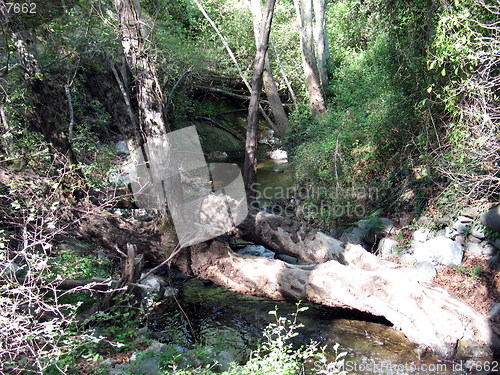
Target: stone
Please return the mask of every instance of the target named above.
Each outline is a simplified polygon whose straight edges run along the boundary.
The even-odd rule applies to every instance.
[[[275,259],[280,260],[287,263],[292,264],[306,264],[308,263],[304,262],[297,258],[283,254],[275,254]]]
[[[479,205],[469,206],[464,208],[460,211],[460,215],[470,218],[475,219],[479,218],[479,217],[484,210],[484,208],[481,204],[477,204]]]
[[[443,217],[440,217],[436,219],[436,223],[442,225],[446,225],[451,222],[452,218],[448,215],[444,215]]]
[[[399,219],[399,224],[401,227],[405,227],[409,226],[411,222],[410,221],[409,219],[405,218],[403,218],[403,217]]]
[[[417,220],[417,224],[420,226],[430,226],[432,224],[432,220],[428,217],[426,216],[422,216]]]
[[[492,242],[492,244],[495,248],[500,249],[500,238],[498,238]]]
[[[164,288],[160,279],[154,275],[150,275],[145,278],[138,283],[146,288],[141,288],[142,298],[142,303],[148,307],[152,305],[154,301],[155,302],[160,300],[163,296]],[[143,275],[140,276],[143,277]]]
[[[59,243],[57,247],[59,252],[63,253],[68,252],[74,252],[87,253],[89,248],[89,245],[81,241],[71,237],[69,237],[64,236],[60,238],[63,240]]]
[[[437,232],[436,233],[436,237],[447,237],[449,238],[448,234],[449,234],[446,229],[442,229]]]
[[[387,236],[395,231],[395,227],[393,221],[387,218],[372,218],[358,221],[358,225],[365,233],[364,240],[367,244],[371,245],[375,244],[377,240]]]
[[[413,238],[414,242],[423,242],[427,241],[430,237],[431,236],[431,232],[430,229],[426,228],[420,228],[413,233]]]
[[[473,236],[469,236],[468,238],[468,242],[479,243],[482,241],[482,240],[478,238]]]
[[[425,261],[423,262],[415,263],[414,268],[419,271],[418,273],[418,277],[420,281],[426,282],[430,282],[435,277],[437,272],[435,267],[431,262]]]
[[[463,223],[470,223],[472,220],[472,218],[465,216],[458,216],[457,220]]]
[[[461,245],[445,237],[437,237],[425,242],[416,244],[414,250],[414,256],[416,260],[421,262],[428,261],[435,263],[446,265],[460,265],[462,261],[464,251]]]
[[[491,308],[490,313],[490,319],[492,320],[496,319],[497,316],[500,315],[500,303],[497,303]]]
[[[467,252],[472,253],[470,254],[478,255],[478,256],[482,255],[483,249],[484,248],[480,245],[482,244],[471,242],[467,242],[466,246]]]
[[[488,228],[497,232],[500,232],[500,205],[497,206],[492,208],[481,216],[480,219],[481,224],[482,224]]]
[[[115,146],[115,150],[117,154],[127,154],[129,153],[129,149],[127,144],[125,141],[121,140],[122,141],[118,141]]]
[[[248,255],[262,257],[270,259],[274,259],[275,255],[275,253],[268,249],[260,245],[248,245],[238,251],[239,254],[244,255]]]
[[[486,238],[486,234],[484,228],[475,226],[473,227],[472,228],[470,234],[475,237],[481,239],[482,239]]]
[[[489,257],[495,256],[497,252],[497,249],[492,244],[488,243],[482,243],[482,249],[483,247],[482,255]]]
[[[389,257],[395,253],[398,247],[398,243],[396,240],[389,238],[383,238],[379,243],[377,249],[377,253],[383,258]]]
[[[469,227],[468,223],[464,223],[459,220],[457,220],[453,225],[452,227],[454,231],[458,234],[463,234]]]
[[[172,297],[178,296],[179,292],[179,289],[172,287],[165,287],[164,289],[163,298]]]
[[[279,149],[272,151],[269,156],[271,157],[270,158],[274,160],[278,160],[287,159],[288,157],[287,152],[284,150]]]
[[[284,171],[284,169],[280,168],[275,168],[274,167],[273,172],[278,173],[283,173]]]
[[[462,245],[465,245],[466,241],[465,242],[465,237],[462,235],[457,235],[454,239],[454,241]]]
[[[351,244],[362,245],[363,243],[363,238],[365,234],[364,230],[358,227],[354,227],[351,231],[345,231],[342,235],[341,234],[340,241],[345,243],[346,244]]]

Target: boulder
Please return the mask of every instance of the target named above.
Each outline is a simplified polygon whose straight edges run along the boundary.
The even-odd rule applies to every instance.
[[[145,278],[138,283],[145,288],[141,288],[142,296],[142,304],[148,307],[152,305],[154,301],[159,301],[163,297],[164,291],[164,287],[162,282],[156,275],[150,275]]]
[[[376,241],[394,232],[395,229],[393,221],[387,218],[371,218],[367,219],[358,221],[358,225],[364,232],[364,240],[367,244],[372,245],[376,243]]]
[[[430,238],[431,234],[431,233],[430,229],[426,228],[420,228],[413,233],[413,238],[414,242],[421,243],[426,241]]]
[[[462,261],[464,251],[461,245],[445,237],[437,237],[425,242],[416,244],[414,250],[414,256],[416,260],[421,262],[428,261],[435,263],[446,265],[460,265]]]
[[[457,220],[453,225],[452,228],[456,234],[464,234],[467,229],[468,231],[469,225],[470,224],[460,221],[461,220]]]
[[[500,205],[497,206],[492,208],[481,216],[480,219],[481,224],[482,224],[488,228],[495,231],[500,232]]]
[[[466,249],[467,247],[467,252],[471,253],[472,254],[480,256],[483,252],[483,246],[482,248],[481,244],[472,242],[467,242]]]
[[[118,141],[115,146],[115,150],[117,154],[127,154],[129,153],[129,149],[127,144],[125,141],[121,140],[122,141]]]
[[[485,227],[481,227],[475,226],[473,227],[472,228],[470,234],[475,237],[479,239],[483,239],[486,238],[486,234],[484,228]]]
[[[389,238],[383,238],[379,243],[377,249],[378,254],[383,258],[385,258],[395,254],[395,252],[398,247],[398,243],[396,240]]]

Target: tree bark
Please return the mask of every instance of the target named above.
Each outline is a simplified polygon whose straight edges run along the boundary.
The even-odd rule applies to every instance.
[[[320,244],[338,244],[335,240],[330,242],[317,232],[304,226],[296,229],[296,238],[292,238],[293,230],[288,230],[292,241],[282,241],[275,250],[316,262],[303,265],[292,265],[281,261],[251,256],[242,256],[231,251],[226,244],[216,241],[205,242],[180,251],[172,263],[184,273],[203,279],[207,279],[236,292],[289,301],[303,300],[328,306],[354,309],[385,317],[414,343],[431,349],[444,356],[489,356],[493,348],[500,349],[499,338],[492,332],[487,319],[465,303],[423,278],[417,269],[404,267],[382,260],[359,246],[349,245],[344,250],[327,251]],[[109,249],[118,246],[122,251],[127,248],[127,244],[133,244],[148,260],[159,264],[168,259],[176,246],[175,233],[171,227],[162,227],[163,234],[158,233],[155,223],[132,222],[100,210],[93,206],[85,205],[78,209],[66,207],[62,219],[78,224],[73,227],[80,237]],[[284,219],[267,215],[265,220],[257,217],[242,224],[239,232],[252,233],[254,240],[263,235],[262,243],[269,243],[273,232],[278,237],[283,237],[281,226],[273,228],[273,224],[282,225]],[[316,263],[321,257],[313,258],[314,248],[323,253],[324,263]],[[320,239],[319,246],[315,246],[313,236]],[[301,242],[305,245],[303,251],[298,251]],[[294,241],[300,244],[294,248]]]
[[[313,0],[313,5],[315,18],[314,27],[314,34],[316,42],[316,47],[318,67],[319,76],[323,93],[326,91],[328,84],[328,71],[327,71],[329,56],[329,50],[326,27],[325,26],[325,0]]]
[[[346,250],[345,257],[352,261],[347,266],[335,261],[329,261],[321,264],[293,265],[276,260],[250,256],[242,256],[233,252],[224,244],[215,241],[193,246],[189,252],[181,253],[175,264],[185,273],[201,278],[210,280],[235,292],[255,295],[272,299],[292,301],[303,300],[328,306],[354,309],[384,317],[394,324],[394,328],[400,330],[414,343],[424,348],[429,348],[444,357],[463,356],[491,356],[493,346],[498,348],[499,343],[488,324],[488,320],[463,302],[455,298],[439,287],[421,281],[416,270],[405,268],[387,269],[374,258],[367,263],[374,264],[375,269],[367,267],[365,258],[368,253],[359,246],[354,246]],[[361,262],[364,267],[357,266],[357,259],[362,259],[365,263]]]
[[[262,78],[264,67],[265,58],[268,46],[269,37],[274,10],[275,0],[267,0],[263,20],[260,27],[259,46],[257,50],[254,62],[254,69],[252,81],[252,86],[248,117],[248,125],[247,130],[245,152],[244,175],[245,187],[248,199],[252,203],[255,199],[255,191],[254,187],[256,180],[256,169],[257,165],[256,160],[257,133],[258,127],[258,112],[259,98],[263,82]]]
[[[294,0],[300,31],[300,40],[302,55],[303,67],[306,79],[311,113],[315,117],[326,111],[326,106],[321,86],[315,52],[313,36],[312,13],[312,0]]]
[[[29,51],[29,48],[22,36],[14,34],[15,44],[20,64],[25,72],[24,79],[32,94],[38,126],[45,139],[49,144],[51,154],[55,157],[57,153],[61,154],[73,165],[77,164],[76,158],[63,125],[64,122],[62,114],[66,112],[64,105],[66,100],[65,95],[60,86],[53,83],[44,75],[39,66],[38,61],[34,54]],[[63,159],[62,163],[67,162]]]
[[[289,121],[280,98],[276,84],[272,72],[268,51],[266,51],[264,63],[263,82],[264,89],[276,124],[277,136],[280,140],[283,140],[285,135],[286,130],[289,126]],[[260,0],[250,0],[250,6],[253,16],[254,34],[257,48],[259,48],[259,33],[261,20],[262,16],[261,11]]]

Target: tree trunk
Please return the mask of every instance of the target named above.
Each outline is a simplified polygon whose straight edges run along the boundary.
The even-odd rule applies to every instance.
[[[276,124],[277,136],[280,140],[283,140],[285,135],[286,130],[289,126],[289,121],[280,98],[274,78],[273,78],[271,66],[269,58],[269,53],[266,51],[264,63],[263,82],[264,89]],[[259,36],[260,24],[262,16],[261,11],[260,0],[251,0],[250,6],[253,16],[254,34],[257,48],[259,48]]]
[[[423,278],[417,269],[404,267],[382,260],[359,246],[348,245],[344,250],[328,251],[323,244],[337,244],[337,240],[328,241],[327,236],[304,226],[295,228],[297,238],[293,238],[293,229],[288,230],[291,240],[276,244],[276,250],[314,261],[320,261],[322,257],[312,258],[315,248],[324,254],[323,259],[340,259],[302,265],[294,265],[275,260],[258,257],[238,255],[230,250],[226,244],[215,241],[194,245],[189,249],[183,249],[172,263],[184,273],[203,279],[207,279],[236,292],[266,297],[271,299],[292,301],[303,300],[327,306],[354,309],[385,317],[415,343],[423,347],[428,347],[443,356],[485,356],[491,354],[492,348],[500,349],[499,338],[492,332],[487,319],[469,306]],[[109,249],[117,247],[123,252],[131,243],[152,262],[161,263],[168,259],[176,246],[175,233],[171,227],[162,227],[163,234],[158,233],[155,223],[131,222],[88,205],[78,209],[67,207],[61,216],[65,221],[76,223],[74,229],[80,237]],[[254,239],[258,239],[261,234],[264,238],[260,243],[271,243],[272,235],[283,238],[283,218],[266,215],[264,219],[257,216],[243,223],[240,232],[252,233]],[[297,251],[301,243],[305,245],[303,251]],[[292,241],[298,241],[298,247]]]
[[[314,13],[315,17],[314,32],[316,43],[316,47],[317,57],[319,76],[323,93],[326,91],[328,84],[328,75],[327,69],[329,57],[329,49],[326,29],[325,24],[325,0],[313,0]]]
[[[276,260],[250,256],[242,256],[233,252],[224,244],[215,241],[193,246],[190,251],[181,254],[175,264],[185,273],[201,278],[210,280],[235,292],[260,296],[276,300],[307,301],[327,306],[354,309],[385,317],[406,335],[408,339],[424,348],[428,348],[445,357],[460,356],[480,356],[491,355],[491,347],[499,345],[498,338],[494,336],[486,318],[461,301],[453,297],[441,288],[421,281],[416,270],[407,268],[387,269],[374,258],[367,264],[374,264],[375,269],[366,266],[365,254],[376,257],[358,246],[350,247],[345,253],[345,257],[352,260],[348,266],[335,261],[330,261],[322,264],[292,265]],[[361,257],[363,267],[359,267],[356,263]]]
[[[258,123],[258,112],[259,98],[263,83],[262,78],[264,67],[265,58],[268,46],[269,37],[274,9],[275,0],[267,0],[263,21],[261,22],[259,44],[254,62],[254,69],[252,81],[252,88],[248,116],[248,125],[246,139],[244,173],[245,188],[250,204],[255,198],[255,192],[254,187],[256,180],[256,151]]]
[[[22,37],[14,34],[15,44],[20,64],[25,72],[25,81],[32,93],[38,127],[49,145],[51,153],[54,157],[58,153],[62,154],[71,164],[77,164],[77,160],[65,131],[63,114],[67,112],[65,93],[60,86],[53,83],[46,77],[44,77],[37,60],[33,53],[29,51],[28,46]],[[64,159],[61,163],[67,163]]]
[[[312,13],[312,0],[294,0],[300,31],[300,41],[302,54],[303,66],[307,84],[308,95],[310,104],[311,112],[314,117],[326,111],[326,107],[320,81],[315,52],[313,36]]]

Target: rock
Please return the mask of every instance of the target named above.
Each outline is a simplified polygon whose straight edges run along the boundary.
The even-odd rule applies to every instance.
[[[443,217],[440,217],[436,219],[436,223],[442,225],[446,225],[451,222],[452,218],[448,215],[444,215]]]
[[[472,253],[470,254],[478,255],[478,256],[482,255],[483,249],[484,248],[480,245],[482,244],[471,242],[467,242],[466,246],[467,252]]]
[[[430,229],[426,228],[420,228],[413,233],[413,238],[414,242],[418,242],[419,243],[427,241],[430,237],[431,233]]]
[[[450,239],[442,237],[437,237],[425,242],[416,244],[414,250],[414,256],[416,260],[421,262],[425,261],[429,261],[445,265],[460,265],[463,257],[463,247]]]
[[[358,221],[358,226],[364,231],[365,235],[363,239],[367,244],[372,245],[379,239],[383,238],[392,233],[395,229],[393,221],[387,218],[371,218],[367,219]]]
[[[483,247],[482,254],[483,256],[490,257],[495,256],[497,252],[497,249],[492,244],[488,243],[482,243],[482,249]]]
[[[158,361],[156,358],[147,358],[135,361],[130,365],[130,369],[131,373],[135,374],[148,375],[153,375],[160,374],[160,369]]]
[[[470,234],[473,236],[477,238],[482,239],[486,238],[486,234],[484,228],[483,228],[475,226],[473,227],[472,228]]]
[[[479,243],[482,241],[482,240],[478,238],[473,236],[469,236],[468,238],[468,242]]]
[[[273,172],[278,173],[283,173],[284,171],[284,169],[280,168],[275,168],[274,167]]]
[[[228,158],[228,154],[226,152],[222,151],[215,151],[211,152],[207,155],[208,159],[213,160],[225,160]]]
[[[407,218],[403,218],[403,217],[399,219],[399,224],[401,227],[405,227],[409,226],[411,222]]]
[[[420,262],[414,265],[414,268],[418,270],[419,272],[418,276],[420,281],[426,282],[430,282],[436,275],[436,269],[434,265],[430,262],[426,261],[422,262]]]
[[[393,255],[398,247],[398,243],[396,240],[389,238],[383,238],[379,243],[377,249],[378,254],[383,258],[389,257],[389,256]]]
[[[101,366],[106,367],[111,367],[115,365],[115,361],[113,359],[109,358],[105,359],[100,363]]]
[[[308,263],[304,262],[297,258],[283,254],[275,254],[275,259],[277,259],[290,264],[306,264]]]
[[[346,243],[344,244],[349,244],[362,245],[363,243],[363,238],[365,235],[365,231],[359,227],[355,227],[350,231],[346,231],[341,235],[340,240],[340,241]]]
[[[463,223],[469,223],[473,220],[469,217],[465,216],[458,216],[457,220]]]
[[[117,154],[127,154],[129,153],[129,149],[127,144],[126,142],[122,140],[123,141],[118,141],[115,146],[115,150]]]
[[[491,320],[497,319],[496,318],[499,314],[500,316],[500,303],[496,303],[491,309],[489,315]]]
[[[497,206],[493,208],[492,208],[481,216],[480,219],[481,224],[482,224],[488,228],[495,231],[500,232],[500,205]]]
[[[460,215],[473,219],[478,219],[481,214],[484,210],[484,205],[478,204],[479,205],[469,206],[464,208],[460,211]]]
[[[430,226],[432,224],[432,220],[428,217],[424,216],[422,216],[417,220],[417,224],[420,226]]]
[[[269,155],[271,159],[276,160],[288,159],[287,153],[285,150],[278,149],[273,151],[272,151]]]
[[[500,238],[496,238],[498,239],[494,240],[494,242],[492,242],[492,244],[495,248],[500,249]]]
[[[449,234],[447,230],[446,229],[442,229],[437,232],[436,233],[436,237],[442,237],[449,238],[448,234]]]
[[[142,296],[142,304],[146,306],[146,307],[150,307],[154,302],[159,301],[163,297],[164,291],[163,283],[156,275],[150,275],[145,278],[141,280],[139,284],[144,286],[147,288],[141,288]],[[140,276],[143,277],[143,275]]]
[[[59,243],[57,247],[59,252],[63,253],[64,252],[74,252],[87,253],[89,249],[89,245],[81,241],[71,237],[62,236],[64,237],[60,237],[62,241]]]
[[[454,241],[462,245],[465,245],[466,241],[465,242],[465,237],[463,235],[459,235],[454,238]]]
[[[453,225],[452,227],[454,231],[458,234],[464,234],[467,229],[469,228],[469,224],[467,223],[462,222],[459,220],[457,220]]]
[[[263,257],[270,259],[274,259],[275,255],[275,253],[264,247],[260,245],[248,245],[237,252],[242,255],[247,255]]]

